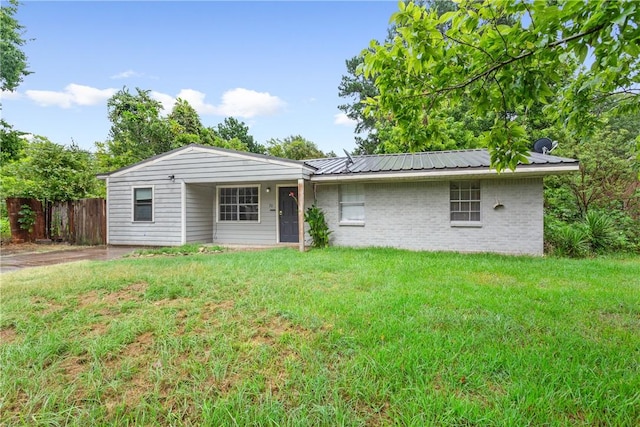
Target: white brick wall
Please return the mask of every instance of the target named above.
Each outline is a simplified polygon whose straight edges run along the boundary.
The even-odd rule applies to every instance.
[[[481,181],[481,227],[453,227],[449,219],[449,181],[377,183],[365,183],[365,226],[339,225],[339,185],[318,185],[316,190],[318,206],[324,210],[332,234],[330,243],[340,246],[384,246],[418,250],[475,252],[543,255],[543,187],[541,178],[521,179],[489,179]],[[493,209],[497,202],[502,204],[501,208]]]

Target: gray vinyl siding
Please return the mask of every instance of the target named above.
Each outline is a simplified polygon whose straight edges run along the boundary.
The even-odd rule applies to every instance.
[[[523,179],[495,179],[481,180],[481,227],[454,227],[450,221],[449,192],[449,181],[400,182],[394,183],[364,183],[365,203],[365,220],[363,226],[339,225],[339,185],[318,185],[317,190],[318,205],[324,210],[331,230],[331,243],[340,246],[385,246],[417,250],[475,252],[495,252],[499,253],[543,255],[543,195],[541,178]],[[502,203],[502,207],[494,209],[496,202]]]
[[[181,184],[177,182],[172,183],[169,179],[159,180],[149,180],[142,182],[132,182],[127,179],[119,178],[110,178],[107,199],[107,203],[109,227],[109,243],[115,245],[145,245],[156,246],[181,245]],[[154,187],[153,204],[153,222],[134,222],[132,212],[132,199],[133,187]]]
[[[278,190],[277,186],[284,187],[297,187],[297,180],[286,182],[268,182],[260,183],[260,222],[238,221],[239,222],[225,221],[218,221],[217,216],[218,202],[214,192],[214,235],[213,242],[217,244],[271,245],[279,243],[278,228],[278,211],[277,198]],[[310,206],[313,200],[310,184],[306,184],[305,188],[306,200],[305,206]],[[242,185],[251,186],[251,182],[245,183],[226,183],[223,185]],[[266,192],[266,187],[270,187],[270,193]]]
[[[222,183],[268,181],[283,181],[296,180],[303,177],[308,178],[310,173],[301,165],[273,163],[252,159],[212,153],[195,149],[184,151],[172,156],[134,168],[123,174],[129,181],[142,182],[158,179],[167,179],[168,175],[175,175],[176,182],[181,181],[187,183]]]
[[[107,198],[109,243],[115,245],[175,246],[183,243],[183,236],[186,242],[256,244],[273,244],[277,242],[277,227],[276,184],[285,182],[296,187],[298,178],[309,178],[309,169],[297,164],[213,152],[196,148],[190,148],[113,174],[108,179],[108,191]],[[261,185],[260,204],[260,223],[216,223],[216,185]],[[132,187],[154,186],[154,222],[145,223],[132,221]],[[182,224],[183,182],[185,190],[185,230],[183,235]],[[267,195],[264,190],[269,185],[272,190]],[[173,183],[169,176],[175,177]]]
[[[212,185],[194,184],[188,184],[185,186],[186,194],[186,243],[211,243],[213,239],[214,205],[215,189]]]

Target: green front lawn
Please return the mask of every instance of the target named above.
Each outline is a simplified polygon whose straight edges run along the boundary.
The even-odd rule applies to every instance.
[[[640,257],[579,260],[413,252],[385,249],[358,250],[333,248],[302,253],[290,249],[244,252],[203,253],[180,257],[141,257],[108,262],[85,262],[5,273],[0,278],[0,425],[327,425],[451,425],[466,426],[583,425],[640,426]]]

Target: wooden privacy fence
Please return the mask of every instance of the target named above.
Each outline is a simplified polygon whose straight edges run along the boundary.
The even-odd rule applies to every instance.
[[[91,198],[74,201],[62,202],[51,204],[49,209],[50,233],[51,240],[65,241],[77,245],[101,245],[106,243],[106,203],[105,199],[99,198]]]
[[[46,238],[45,214],[42,203],[38,200],[29,198],[7,198],[6,203],[11,232],[12,241],[18,243]],[[30,224],[22,221],[26,212],[32,212],[34,222]]]
[[[13,198],[6,198],[13,242],[30,241],[42,239],[50,239],[54,241],[63,241],[76,245],[102,245],[106,243],[106,200],[101,198],[91,198],[65,202],[46,203],[44,207],[41,202],[35,199]],[[23,215],[19,212],[26,206],[35,213],[35,221],[30,231],[23,229],[19,221]]]

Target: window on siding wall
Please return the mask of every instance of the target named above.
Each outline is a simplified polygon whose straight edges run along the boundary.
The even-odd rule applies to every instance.
[[[364,184],[349,184],[340,186],[340,223],[364,223],[365,219],[365,211],[364,188]]]
[[[462,222],[480,222],[480,185],[479,181],[460,181],[450,183],[450,220]]]
[[[135,221],[148,222],[153,221],[153,187],[145,187],[143,188],[133,188],[133,220]]]
[[[259,187],[255,186],[251,187],[225,187],[219,188],[219,213],[218,217],[219,221],[259,221]]]

